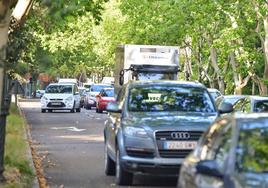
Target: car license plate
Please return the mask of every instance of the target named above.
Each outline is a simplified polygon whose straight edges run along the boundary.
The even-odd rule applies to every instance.
[[[164,149],[174,150],[185,149],[194,149],[196,147],[197,143],[196,141],[167,141],[169,142],[165,142],[164,147]]]
[[[52,102],[51,105],[53,105],[58,106],[62,104],[59,102]]]

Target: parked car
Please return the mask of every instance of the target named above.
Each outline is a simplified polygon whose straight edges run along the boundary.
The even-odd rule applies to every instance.
[[[214,88],[208,88],[208,91],[214,100],[218,97],[221,96],[222,96],[221,92],[218,90]]]
[[[101,90],[101,89],[106,88],[113,88],[113,86],[108,84],[92,84],[87,93],[87,95],[85,99],[85,108],[87,109],[91,109],[92,107],[96,107],[96,95],[98,95]]]
[[[222,95],[218,97],[215,100],[216,107],[219,108],[219,106],[223,103],[229,103],[233,105],[238,101],[241,99],[245,98],[247,96],[243,95]]]
[[[215,122],[206,132],[199,141],[196,148],[194,150],[184,161],[181,166],[179,178],[177,187],[182,188],[254,188],[261,188],[268,187],[268,151],[267,147],[268,143],[268,113],[241,114],[229,115],[219,118]]]
[[[236,112],[250,113],[251,112],[268,112],[268,97],[256,96],[247,96],[247,97],[239,99],[235,104],[233,107],[233,111]]]
[[[86,88],[84,87],[78,87],[78,89],[80,96],[80,106],[81,108],[84,107],[85,100],[87,93],[86,92]]]
[[[55,83],[53,84],[49,84],[47,88],[46,89],[45,93],[42,97],[40,101],[41,101],[41,112],[44,113],[47,111],[52,112],[52,110],[69,110],[72,112],[80,112],[80,96],[78,90],[78,88],[76,84],[60,83]]]
[[[98,113],[102,113],[105,109],[106,111],[107,103],[110,102],[115,101],[114,92],[114,88],[103,88],[100,92],[96,97],[96,112]]]
[[[142,81],[130,82],[121,89],[116,102],[107,104],[107,111],[109,112],[108,119],[105,123],[104,135],[105,141],[105,171],[106,175],[116,175],[116,183],[120,185],[127,185],[132,184],[133,174],[138,173],[158,175],[170,175],[174,176],[178,175],[180,165],[184,159],[195,147],[200,136],[215,119],[219,115],[210,96],[206,88],[202,84],[195,82],[161,81]]]

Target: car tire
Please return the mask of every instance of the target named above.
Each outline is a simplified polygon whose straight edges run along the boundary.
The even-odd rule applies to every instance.
[[[48,112],[51,113],[52,113],[52,109],[49,109]]]
[[[116,183],[119,185],[131,185],[132,183],[133,178],[133,174],[128,172],[124,170],[121,164],[120,159],[120,152],[117,148],[116,159]]]
[[[45,109],[41,109],[41,113],[46,113],[46,110]]]
[[[75,104],[74,102],[73,107],[70,111],[72,113],[76,112],[75,111]]]
[[[105,142],[105,149],[104,153],[105,167],[104,165],[105,174],[108,176],[114,176],[115,174],[115,170],[116,166],[114,161],[112,160],[108,154],[107,148],[107,144]]]
[[[96,108],[96,113],[99,113],[99,111],[97,107]]]
[[[77,108],[76,111],[77,112],[81,112],[81,108]]]
[[[88,103],[86,106],[87,111],[88,110],[92,109],[91,108],[91,107]]]

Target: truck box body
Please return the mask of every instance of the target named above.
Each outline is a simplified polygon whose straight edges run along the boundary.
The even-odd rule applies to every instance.
[[[115,90],[115,94],[117,95],[120,88],[130,80],[177,80],[177,75],[179,68],[178,51],[178,47],[172,46],[145,45],[124,45],[118,47],[116,51],[116,58],[114,75],[115,79],[115,84],[114,82]]]

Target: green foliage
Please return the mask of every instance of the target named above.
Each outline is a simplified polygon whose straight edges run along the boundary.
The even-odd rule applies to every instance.
[[[10,115],[8,116],[6,129],[5,159],[4,157],[5,175],[8,181],[4,186],[4,188],[16,187],[21,188],[26,187],[31,185],[34,177],[32,168],[30,165],[30,160],[27,154],[28,150],[27,151],[28,143],[25,137],[26,133],[25,132],[25,126],[23,118],[20,115],[16,106],[12,103],[10,110]]]
[[[215,48],[217,56],[217,62],[221,75],[224,79],[227,93],[232,93],[235,88],[234,79],[234,71],[243,79],[250,73],[262,77],[264,68],[264,52],[262,48],[260,37],[264,37],[264,27],[261,20],[267,13],[265,2],[258,0],[215,0],[211,1],[201,0],[171,0],[167,1],[131,0],[83,0],[79,1],[63,0],[39,0],[34,3],[32,11],[23,29],[13,41],[15,48],[11,48],[12,54],[17,54],[12,61],[20,63],[20,68],[15,69],[12,63],[13,71],[24,73],[28,71],[37,72],[46,72],[55,77],[79,77],[83,74],[89,77],[96,73],[108,76],[112,75],[116,47],[121,44],[147,44],[180,46],[182,49],[188,47],[192,50],[190,56],[193,73],[190,78],[194,80],[201,78],[203,83],[209,86],[208,75],[213,81],[217,87],[215,71],[211,65],[211,49]],[[236,69],[232,71],[232,67],[229,63],[231,53],[235,53]],[[256,12],[256,6],[260,11],[260,18]],[[181,57],[182,67],[186,58]],[[255,29],[259,22],[259,32]],[[208,76],[204,73],[207,69]],[[18,38],[24,39],[18,42]]]

